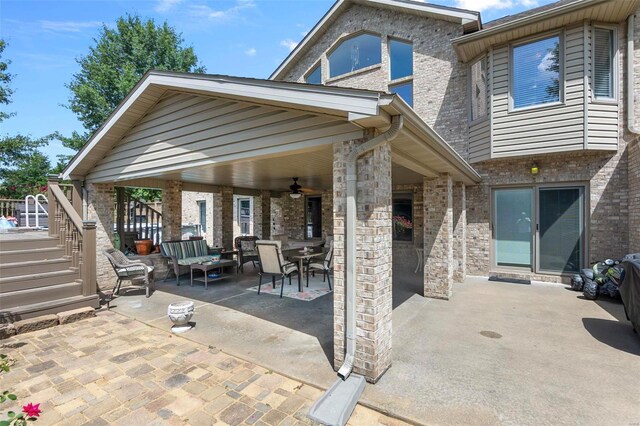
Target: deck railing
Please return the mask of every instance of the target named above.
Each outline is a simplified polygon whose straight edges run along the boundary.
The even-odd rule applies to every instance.
[[[145,202],[135,198],[125,192],[125,188],[116,187],[116,230],[120,236],[121,250],[125,251],[125,233],[136,233],[138,239],[150,239],[155,246],[161,242],[162,214]]]
[[[0,216],[6,216],[4,217],[11,216],[17,218],[19,214],[18,209],[19,204],[24,202],[24,200],[18,199],[0,199]]]
[[[49,216],[49,235],[59,239],[59,245],[64,248],[65,255],[71,259],[73,268],[78,268],[82,282],[83,296],[89,296],[96,293],[96,221],[83,221],[81,216],[61,187],[57,178],[50,177],[48,184]],[[80,198],[80,194],[74,194],[76,201]]]

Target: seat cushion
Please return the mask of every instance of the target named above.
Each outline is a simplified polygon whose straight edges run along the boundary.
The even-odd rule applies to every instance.
[[[192,264],[197,263],[210,262],[211,260],[211,256],[196,256],[192,257],[189,257],[181,259],[178,259],[178,264],[184,266],[188,266]]]
[[[298,269],[296,264],[292,263],[284,264],[282,268],[285,275],[289,275],[290,274]]]
[[[315,263],[311,263],[308,265],[309,269],[325,270],[325,265],[322,263],[317,263],[313,262]]]
[[[139,276],[144,274],[145,269],[148,269],[150,273],[153,269],[153,267],[144,265],[143,263],[139,265],[133,265],[126,268],[116,268],[116,272],[119,277],[130,277]]]

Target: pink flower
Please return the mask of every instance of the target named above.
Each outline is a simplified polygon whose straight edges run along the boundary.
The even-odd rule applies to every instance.
[[[23,412],[27,414],[28,417],[38,417],[41,412],[39,408],[40,403],[33,405],[32,403],[26,404],[28,405],[23,406]]]

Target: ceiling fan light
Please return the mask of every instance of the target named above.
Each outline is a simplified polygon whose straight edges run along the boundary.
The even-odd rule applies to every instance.
[[[299,192],[295,192],[297,193],[291,193],[289,194],[292,199],[297,199],[301,197],[303,195]]]
[[[296,199],[301,197],[302,193],[303,192],[299,190],[303,187],[297,183],[298,178],[296,177],[291,178],[293,179],[294,183],[291,185],[289,187],[291,191],[289,195],[290,195],[291,198]]]

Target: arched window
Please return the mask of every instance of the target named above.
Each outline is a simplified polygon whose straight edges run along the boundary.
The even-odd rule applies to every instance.
[[[381,38],[377,35],[367,33],[363,33],[356,36],[346,39],[339,44],[328,57],[329,61],[329,74],[330,78],[338,76],[373,65],[381,63]]]

